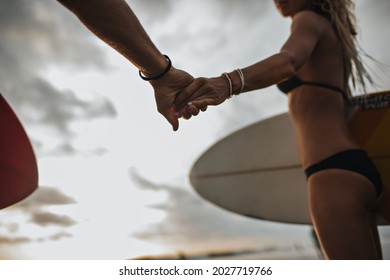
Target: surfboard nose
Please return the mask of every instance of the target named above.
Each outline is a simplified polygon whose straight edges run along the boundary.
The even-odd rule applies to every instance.
[[[15,114],[2,95],[0,93],[0,180],[0,209],[7,207],[22,200],[31,194],[38,186],[38,170],[35,155],[32,146],[22,125]]]

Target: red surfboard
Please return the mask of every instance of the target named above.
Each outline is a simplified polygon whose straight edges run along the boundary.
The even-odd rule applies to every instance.
[[[36,160],[32,146],[22,125],[15,114],[2,95],[0,93],[0,210],[24,199],[32,193],[38,187],[38,172]]]

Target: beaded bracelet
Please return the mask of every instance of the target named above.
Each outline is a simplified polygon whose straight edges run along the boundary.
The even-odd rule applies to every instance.
[[[143,80],[148,81],[153,80],[157,80],[161,78],[171,69],[172,65],[172,63],[170,59],[167,55],[163,55],[167,61],[168,62],[167,66],[163,72],[155,76],[149,77],[147,77],[143,76],[141,71],[139,69],[139,75]]]

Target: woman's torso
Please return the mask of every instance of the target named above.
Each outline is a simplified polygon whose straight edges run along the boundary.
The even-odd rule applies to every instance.
[[[288,94],[289,102],[289,111],[295,127],[297,141],[303,167],[306,168],[312,164],[318,162],[327,157],[340,151],[349,149],[358,148],[358,146],[350,134],[347,125],[347,104],[341,93],[333,90],[316,86],[303,85],[294,89]],[[310,58],[301,69],[296,73],[301,80],[327,84],[341,89],[347,91],[348,85],[344,73],[345,69],[340,45],[330,23],[326,19],[321,17],[321,19],[327,27],[315,48]]]

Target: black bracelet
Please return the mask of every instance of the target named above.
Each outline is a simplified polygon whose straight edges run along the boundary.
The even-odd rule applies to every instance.
[[[165,70],[161,73],[155,76],[151,77],[147,77],[143,76],[141,71],[139,69],[139,75],[143,80],[148,81],[153,80],[157,80],[161,78],[171,69],[172,65],[172,63],[170,59],[167,55],[163,55],[166,59],[168,62],[168,64]]]

